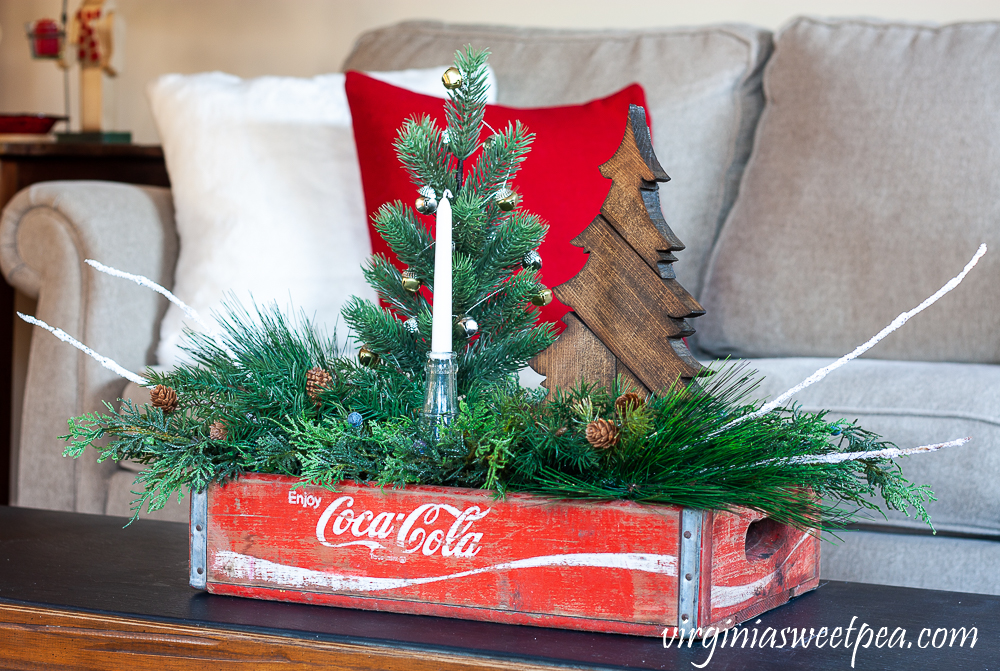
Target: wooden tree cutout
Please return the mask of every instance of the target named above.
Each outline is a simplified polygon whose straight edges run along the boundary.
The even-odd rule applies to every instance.
[[[664,220],[660,207],[658,183],[670,180],[654,154],[643,107],[631,105],[623,142],[610,160],[600,166],[601,173],[613,182],[600,214],[572,243],[589,253],[587,264],[574,278],[552,289],[559,300],[574,310],[562,318],[567,327],[555,343],[530,362],[533,369],[547,377],[546,388],[572,388],[581,380],[609,387],[619,374],[642,392],[659,392],[678,384],[687,385],[703,368],[691,355],[683,339],[695,333],[686,319],[704,314],[704,309],[675,279],[672,263],[677,260],[673,252],[685,249]]]

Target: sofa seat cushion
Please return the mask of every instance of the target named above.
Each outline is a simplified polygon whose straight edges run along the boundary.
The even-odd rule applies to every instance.
[[[735,194],[736,186],[749,152],[752,135],[761,107],[760,72],[770,52],[770,32],[747,26],[719,26],[625,31],[561,30],[446,24],[434,22],[408,22],[362,34],[344,66],[345,70],[389,70],[407,67],[427,67],[449,59],[455,50],[468,44],[491,51],[490,61],[498,80],[498,104],[521,108],[573,105],[608,96],[635,81],[643,87],[655,129],[653,140],[658,159],[672,180],[661,187],[661,201],[666,221],[687,247],[674,265],[679,281],[694,294],[698,293],[703,265]],[[561,180],[572,179],[574,166],[567,165],[564,173],[553,176],[553,190]],[[578,141],[588,142],[585,134]]]
[[[899,459],[905,477],[912,482],[930,485],[938,499],[926,507],[936,528],[943,531],[978,534],[1000,534],[1000,414],[1000,366],[971,364],[902,362],[857,359],[791,399],[807,411],[829,410],[828,419],[858,420],[859,424],[904,448],[968,437],[973,439],[964,446]],[[750,359],[749,366],[765,377],[755,395],[760,398],[774,398],[832,361],[815,358]],[[878,515],[871,522],[905,528],[927,528],[921,521],[890,511],[888,523]]]
[[[796,19],[777,36],[774,53],[763,75],[766,104],[736,202],[715,246],[701,301],[708,313],[696,322],[700,346],[711,353],[744,356],[840,356],[879,331],[897,315],[916,306],[960,271],[983,241],[993,248],[961,286],[869,353],[875,358],[1000,364],[1000,113],[1000,22],[930,27],[852,20]]]
[[[1000,575],[995,568],[1000,565],[1000,541],[865,532],[860,531],[838,533],[841,540],[823,544],[821,558],[821,578],[826,579],[930,589],[1000,595]],[[968,623],[956,623],[956,627]]]

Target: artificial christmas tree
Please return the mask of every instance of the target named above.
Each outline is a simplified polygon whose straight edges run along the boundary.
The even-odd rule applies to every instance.
[[[590,253],[586,266],[574,278],[553,288],[560,301],[574,310],[562,318],[567,327],[558,340],[530,363],[533,369],[546,376],[545,386],[550,389],[574,387],[580,380],[610,388],[618,377],[644,393],[666,391],[676,384],[685,385],[703,369],[691,355],[683,339],[695,333],[687,319],[704,314],[702,306],[676,281],[672,266],[677,259],[672,253],[684,248],[662,217],[657,183],[669,181],[654,153],[643,108],[631,105],[622,144],[612,158],[599,168],[613,183],[599,215],[572,243]]]
[[[398,157],[410,174],[415,190],[414,210],[398,200],[381,208],[375,218],[376,229],[406,269],[401,273],[388,258],[376,254],[364,272],[386,308],[355,298],[344,310],[344,319],[367,349],[385,362],[381,375],[392,369],[411,380],[423,381],[425,360],[432,349],[432,308],[439,305],[435,264],[437,229],[432,233],[427,217],[438,215],[446,198],[454,225],[451,258],[450,305],[444,311],[449,338],[440,351],[456,353],[457,393],[463,396],[508,377],[555,339],[551,324],[536,324],[537,314],[528,304],[547,290],[538,278],[533,254],[545,235],[546,227],[537,217],[516,206],[510,187],[534,137],[520,122],[492,132],[481,143],[487,88],[486,52],[467,48],[456,55],[456,65],[443,80],[450,96],[444,110],[448,128],[440,128],[428,117],[407,119],[395,143]]]

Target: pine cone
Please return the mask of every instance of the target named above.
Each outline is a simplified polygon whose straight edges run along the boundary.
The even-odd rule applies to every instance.
[[[227,439],[228,435],[228,427],[223,421],[214,421],[209,428],[209,435],[212,440],[223,441]]]
[[[174,412],[178,405],[178,398],[176,392],[172,388],[162,385],[156,385],[150,392],[151,403],[153,407],[162,409],[166,413]]]
[[[322,391],[328,389],[333,381],[332,375],[327,371],[319,367],[314,367],[306,372],[306,393],[316,406],[320,404],[319,395]]]
[[[599,418],[587,424],[586,433],[586,437],[589,443],[598,449],[609,449],[617,444],[619,436],[619,432],[617,427],[613,422]]]
[[[644,406],[644,400],[636,392],[627,392],[618,397],[615,402],[615,408],[619,416],[623,418],[632,411]]]

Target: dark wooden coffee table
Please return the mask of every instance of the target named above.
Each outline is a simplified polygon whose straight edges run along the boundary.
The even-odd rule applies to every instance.
[[[445,669],[695,669],[706,661],[710,651],[697,642],[689,649],[664,648],[661,640],[272,602],[208,595],[187,586],[187,525],[142,520],[123,530],[122,518],[0,507],[0,668],[172,669],[177,668],[298,668],[434,670]],[[839,627],[862,626],[906,629],[907,646],[858,648],[854,669],[997,669],[1000,663],[1000,597],[828,581],[747,626],[758,631],[758,646],[720,649],[721,637],[707,669],[850,669],[856,632],[852,633],[851,648],[814,645],[777,648],[758,647],[765,629]],[[935,648],[930,642],[938,628],[977,627],[977,640]]]

